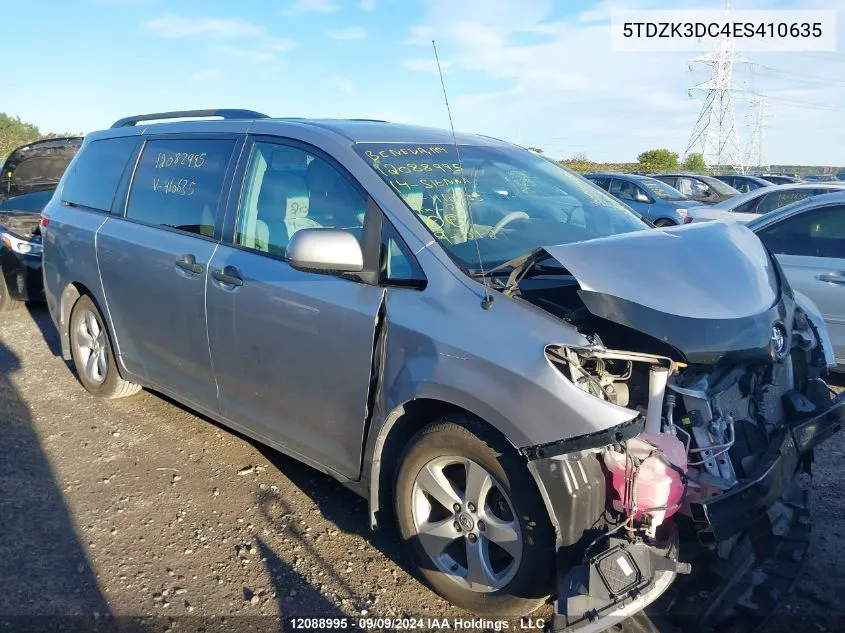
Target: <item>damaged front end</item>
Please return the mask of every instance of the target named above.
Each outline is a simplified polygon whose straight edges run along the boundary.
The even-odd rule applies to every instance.
[[[744,282],[746,295],[736,318],[728,318],[724,299],[719,305],[670,311],[662,294],[636,289],[623,298],[618,276],[613,276],[613,295],[574,255],[587,244],[550,248],[531,263],[535,274],[512,275],[506,291],[557,314],[578,328],[591,343],[584,346],[548,345],[545,357],[565,381],[592,396],[638,413],[631,422],[596,433],[523,449],[557,526],[560,582],[553,629],[571,631],[600,631],[648,606],[649,615],[688,630],[712,631],[728,623],[760,624],[796,578],[809,527],[805,492],[798,486],[797,473],[810,471],[813,447],[840,429],[845,421],[845,395],[834,396],[823,380],[827,370],[824,329],[809,310],[797,303],[775,263],[741,231],[722,224],[721,255],[748,273],[744,278],[702,282],[716,302],[718,288]],[[644,241],[628,237],[606,240],[597,250],[609,248],[632,281],[638,273],[630,251],[618,243]],[[668,283],[660,292],[672,294]]]

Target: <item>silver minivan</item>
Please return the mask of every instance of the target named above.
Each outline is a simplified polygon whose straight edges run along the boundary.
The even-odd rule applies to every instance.
[[[556,593],[556,628],[598,631],[646,607],[723,624],[742,595],[718,586],[718,579],[753,578],[757,588],[781,546],[805,521],[795,474],[809,466],[813,447],[839,429],[845,417],[844,397],[835,398],[823,380],[833,355],[823,321],[811,302],[791,290],[776,262],[752,232],[737,224],[719,222],[657,230],[585,179],[527,150],[492,138],[368,120],[272,119],[251,111],[215,110],[132,116],[86,138],[43,216],[44,279],[49,310],[84,388],[111,399],[150,388],[333,476],[369,500],[373,527],[393,519],[422,580],[455,604],[484,616],[524,616]],[[219,119],[149,123],[154,120],[188,117]],[[673,582],[690,571],[695,582]]]

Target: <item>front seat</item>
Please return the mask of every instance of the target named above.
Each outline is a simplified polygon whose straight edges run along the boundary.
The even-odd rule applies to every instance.
[[[291,218],[308,218],[308,198],[305,180],[297,171],[304,172],[307,158],[304,152],[291,148],[279,148],[273,153],[263,177],[257,205],[256,240],[256,248],[279,255],[284,255],[285,247],[296,228],[296,223],[290,223]]]

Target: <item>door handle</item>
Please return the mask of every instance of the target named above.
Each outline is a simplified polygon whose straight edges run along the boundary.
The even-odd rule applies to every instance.
[[[845,285],[845,274],[841,273],[820,273],[822,274],[816,275],[816,279],[821,281],[838,285]]]
[[[234,266],[227,266],[221,270],[219,269],[213,269],[211,274],[214,279],[224,284],[231,285],[239,287],[243,285],[243,278],[241,272]]]
[[[181,256],[176,259],[175,264],[180,269],[196,274],[201,274],[204,270],[204,265],[196,263],[196,257],[192,254],[187,254]]]

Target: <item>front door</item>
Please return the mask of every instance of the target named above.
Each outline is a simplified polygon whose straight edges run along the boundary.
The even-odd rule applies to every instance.
[[[209,340],[219,392],[219,409],[227,419],[305,459],[353,479],[359,475],[362,440],[368,404],[376,322],[384,289],[352,278],[308,273],[293,269],[285,260],[285,249],[292,234],[303,228],[347,228],[362,239],[367,199],[357,185],[331,161],[311,148],[257,141],[250,147],[238,206],[231,237],[213,255],[207,285]]]
[[[216,247],[215,227],[227,173],[236,142],[232,139],[188,139],[154,139],[146,142],[130,189],[125,218],[110,218],[97,234],[97,254],[107,303],[124,362],[128,368],[163,390],[210,412],[217,410],[217,394],[208,346],[205,312],[205,284],[209,262]]]

